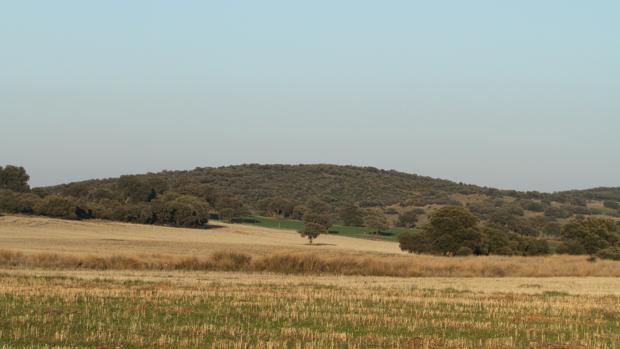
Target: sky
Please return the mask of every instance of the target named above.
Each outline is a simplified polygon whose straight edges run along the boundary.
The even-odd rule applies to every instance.
[[[371,166],[507,189],[550,191],[620,185],[620,1],[586,1],[556,0],[538,1],[378,1],[350,0],[328,1],[166,1],[162,0],[48,1],[21,0],[0,2],[0,163],[24,166],[31,176],[32,187],[151,171],[184,169],[245,163],[327,163]]]

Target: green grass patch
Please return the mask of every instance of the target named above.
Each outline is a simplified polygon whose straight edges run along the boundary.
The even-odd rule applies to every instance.
[[[391,228],[381,232],[380,234],[376,234],[372,233],[370,228],[339,225],[334,225],[329,228],[329,233],[332,234],[362,238],[373,239],[396,240],[399,235],[407,231],[407,229],[401,228]],[[303,228],[304,224],[302,221],[286,219],[282,219],[257,216],[248,216],[235,220],[236,223],[249,224],[269,228],[292,230],[299,230]]]

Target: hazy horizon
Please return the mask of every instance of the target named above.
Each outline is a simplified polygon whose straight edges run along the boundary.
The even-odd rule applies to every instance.
[[[417,3],[402,1],[386,3],[359,1],[296,3],[281,1],[212,3],[197,1],[179,3],[141,0],[120,3],[69,1],[41,2],[26,0],[6,4],[0,14],[0,39],[3,44],[0,61],[0,166],[12,164],[26,167],[34,186],[163,170],[178,170],[246,163],[325,163],[370,166],[504,189],[551,191],[620,185],[620,20],[620,3],[612,1],[590,3],[567,1],[500,3],[489,1]]]

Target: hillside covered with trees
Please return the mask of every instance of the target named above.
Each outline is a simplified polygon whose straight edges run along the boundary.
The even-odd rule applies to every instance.
[[[34,214],[73,219],[101,219],[178,226],[202,227],[212,218],[230,221],[253,215],[301,220],[307,223],[300,233],[311,240],[328,231],[331,224],[368,227],[378,235],[384,230],[397,225],[411,232],[402,236],[401,245],[413,252],[441,254],[545,254],[552,251],[581,254],[595,254],[602,250],[620,247],[617,222],[620,216],[620,188],[598,188],[587,190],[550,193],[509,191],[471,185],[394,171],[365,167],[326,165],[261,165],[252,164],[212,168],[198,168],[188,171],[169,171],[78,182],[31,189],[28,184],[29,178],[24,168],[8,165],[0,168],[0,210],[13,213]],[[459,224],[448,230],[439,230],[435,224],[441,214],[459,217]],[[460,241],[454,232],[467,233]]]

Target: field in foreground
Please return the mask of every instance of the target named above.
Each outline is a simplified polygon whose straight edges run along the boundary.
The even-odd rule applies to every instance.
[[[14,269],[0,271],[0,338],[4,348],[46,347],[64,348],[90,347],[107,348],[361,348],[506,348],[617,348],[620,338],[620,286],[618,278],[511,278],[489,279],[428,278],[416,279],[329,276],[315,277],[213,272],[51,271]]]

